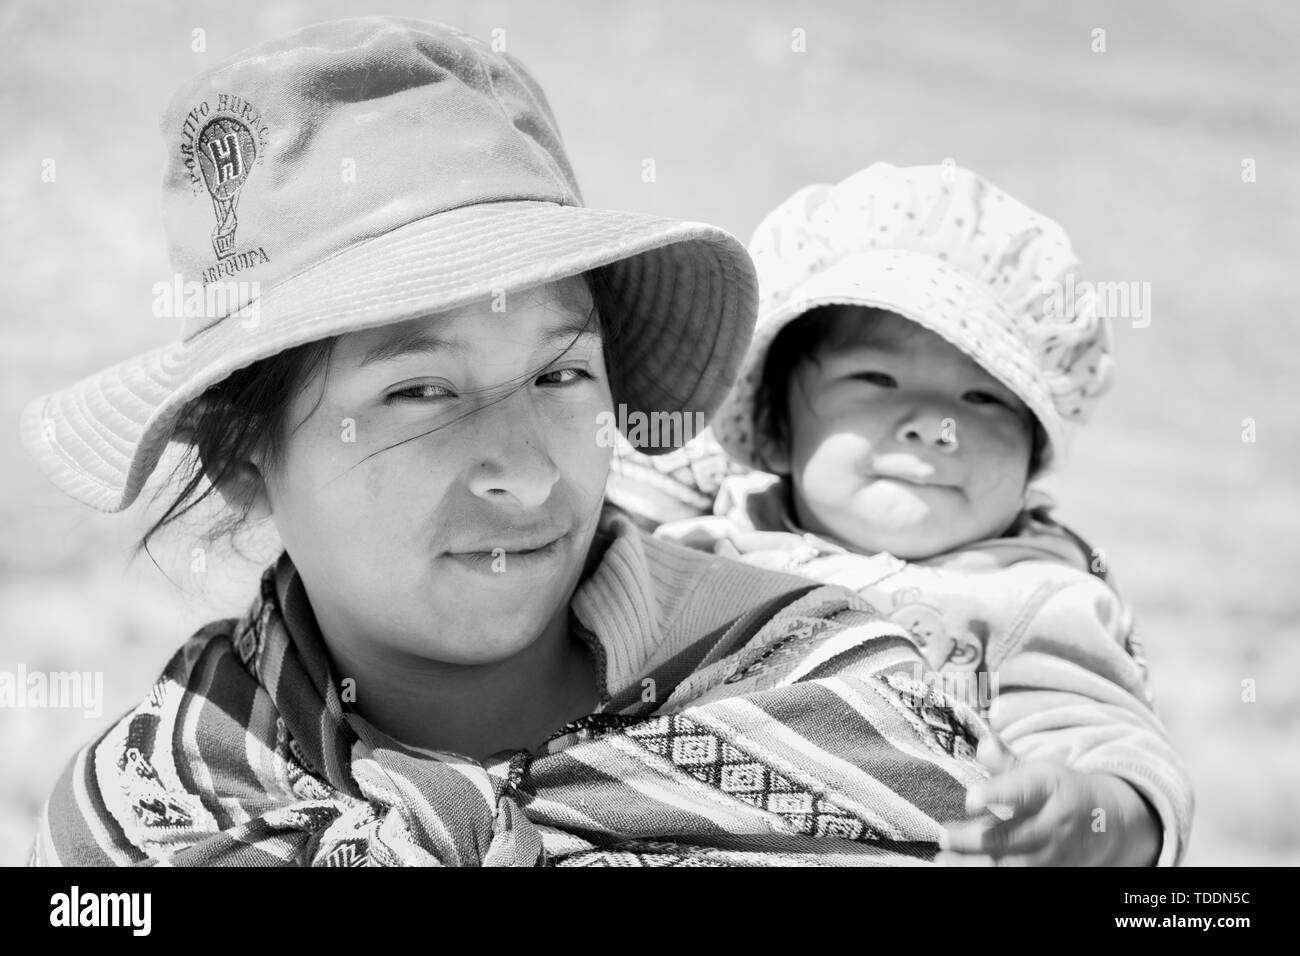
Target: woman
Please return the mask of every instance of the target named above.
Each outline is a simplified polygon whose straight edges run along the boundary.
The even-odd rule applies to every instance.
[[[175,271],[201,285],[207,308],[187,310],[181,339],[28,406],[24,441],[57,485],[93,506],[115,512],[134,501],[169,439],[187,444],[191,469],[155,532],[214,491],[229,505],[232,525],[269,518],[285,544],[245,617],[205,626],[178,651],[148,697],[71,761],[43,812],[33,857],[40,864],[426,864],[880,862],[933,857],[942,820],[961,815],[966,786],[984,776],[972,757],[981,726],[919,683],[916,649],[850,594],[653,541],[602,501],[610,454],[601,426],[612,412],[712,415],[734,376],[750,335],[755,299],[753,269],[739,243],[716,228],[584,208],[544,95],[518,63],[447,27],[410,20],[371,17],[312,26],[225,63],[174,98],[162,123],[170,154],[163,195]]]

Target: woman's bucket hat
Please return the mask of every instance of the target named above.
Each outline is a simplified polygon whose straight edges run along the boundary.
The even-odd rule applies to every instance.
[[[301,343],[423,316],[597,269],[603,270],[600,313],[619,330],[609,369],[614,400],[632,412],[712,415],[734,381],[751,335],[757,297],[753,267],[741,242],[715,226],[584,207],[550,108],[536,83],[515,59],[444,25],[400,18],[361,18],[315,25],[248,51],[205,74],[174,97],[160,121],[168,155],[162,191],[172,270],[203,308],[186,308],[180,338],[30,403],[20,418],[24,444],[57,487],[93,507],[114,512],[131,505],[158,462],[187,403],[236,370]]]

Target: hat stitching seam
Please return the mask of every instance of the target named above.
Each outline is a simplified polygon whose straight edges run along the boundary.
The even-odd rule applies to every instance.
[[[64,411],[64,417],[72,426],[66,432],[98,462],[106,466],[111,473],[125,479],[126,475],[105,459],[99,453],[81,432],[77,419],[85,417],[78,412],[75,400],[69,403],[70,407]],[[98,473],[89,469],[80,459],[73,457],[75,453],[60,440],[54,446],[72,466],[73,470],[84,480],[89,481],[111,493],[115,485],[100,477]]]
[[[516,136],[523,139],[530,151],[541,157],[544,166],[561,192],[567,195],[574,191],[564,182],[551,156],[541,145],[521,131],[509,114],[492,79],[491,74],[478,50],[471,48],[473,57],[487,84],[488,88],[502,115],[509,123]],[[553,123],[556,139],[560,139],[558,124]]]
[[[70,434],[78,440],[103,467],[101,470],[107,471],[110,476],[126,476],[120,465],[115,464],[111,458],[106,456],[105,449],[108,455],[112,455],[113,449],[96,426],[94,416],[89,409],[89,395],[77,397],[84,400],[85,408],[82,408],[83,401],[75,400],[69,403],[69,412],[76,415]]]
[[[714,250],[719,267],[719,271],[723,280],[719,285],[718,294],[719,300],[716,304],[716,311],[725,317],[734,314],[735,303],[729,300],[729,293],[734,287],[734,263],[727,261]],[[714,334],[708,355],[703,364],[696,389],[696,393],[706,384],[704,374],[714,362],[714,358],[719,352],[724,331],[723,324],[720,320],[714,327]],[[743,360],[743,350],[732,350],[739,360]],[[709,305],[711,309],[715,307],[715,303],[710,301]],[[734,372],[739,372],[739,366],[737,362]],[[728,328],[726,332],[731,333],[735,330]],[[691,397],[695,402],[696,396]]]

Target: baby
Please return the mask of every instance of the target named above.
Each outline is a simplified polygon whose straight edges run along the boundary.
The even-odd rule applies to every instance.
[[[1060,458],[1068,423],[1083,421],[1112,378],[1108,328],[1090,300],[1066,301],[1077,262],[1062,228],[968,171],[950,166],[899,168],[877,163],[838,185],[803,188],[764,220],[751,247],[762,285],[759,325],[740,379],[713,423],[713,436],[734,462],[758,470],[741,475],[720,470],[713,516],[668,522],[656,534],[759,564],[853,587],[882,612],[909,630],[946,685],[982,710],[1010,750],[981,748],[993,776],[968,803],[971,819],[948,828],[947,862],[1172,865],[1184,853],[1193,805],[1188,777],[1155,715],[1130,616],[1108,581],[1104,556],[1050,518],[1051,501],[1030,485]]]

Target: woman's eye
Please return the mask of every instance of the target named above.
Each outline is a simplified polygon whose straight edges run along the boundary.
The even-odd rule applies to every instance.
[[[891,388],[897,386],[897,382],[895,378],[888,374],[880,372],[859,372],[849,376],[853,379],[863,381],[881,387]]]
[[[399,400],[420,401],[451,397],[455,397],[454,393],[444,386],[433,383],[426,383],[401,389],[390,393],[388,397],[388,401]]]
[[[1005,401],[995,394],[981,390],[972,390],[967,392],[962,396],[963,400],[971,404],[980,405],[987,405],[992,404],[1005,406],[1009,407]]]
[[[554,370],[544,373],[538,377],[537,383],[547,385],[568,385],[585,380],[592,380],[593,376],[585,370],[577,368],[564,368]]]

